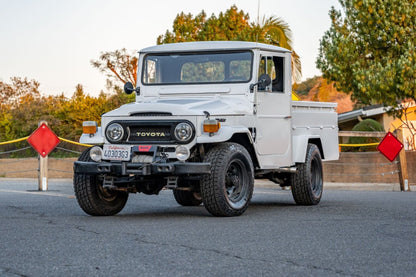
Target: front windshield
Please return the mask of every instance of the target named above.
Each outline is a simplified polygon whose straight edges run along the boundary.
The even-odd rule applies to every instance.
[[[216,83],[238,83],[247,82],[251,79],[252,59],[252,51],[242,51],[240,52],[215,53],[157,54],[150,54],[145,57],[143,67],[142,82],[147,85],[176,84]]]

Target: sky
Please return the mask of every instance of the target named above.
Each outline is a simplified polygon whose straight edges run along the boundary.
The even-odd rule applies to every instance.
[[[158,36],[172,29],[173,20],[181,11],[195,15],[204,10],[208,16],[226,11],[234,4],[250,16],[250,21],[256,21],[258,8],[260,16],[275,16],[280,17],[289,24],[293,35],[293,48],[300,56],[302,64],[303,80],[321,74],[315,64],[318,53],[320,39],[330,26],[329,11],[332,5],[340,10],[339,0],[233,0],[210,0],[206,1],[188,0],[156,0],[150,1],[128,0],[74,0],[68,1],[46,0],[0,0],[0,81],[10,83],[10,76],[25,77],[40,82],[40,92],[45,95],[63,94],[68,97],[72,96],[77,84],[82,84],[86,93],[95,96],[102,90],[106,91],[106,77],[91,65],[91,60],[99,58],[100,53],[125,48],[133,53],[143,48],[154,45]]]

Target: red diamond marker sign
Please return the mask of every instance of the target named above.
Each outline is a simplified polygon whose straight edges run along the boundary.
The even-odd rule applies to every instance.
[[[404,147],[402,143],[390,132],[389,131],[377,147],[377,150],[380,152],[391,162],[395,159],[403,147]]]
[[[56,134],[44,123],[42,123],[30,136],[27,140],[32,147],[43,157],[45,157],[59,144],[60,140]]]

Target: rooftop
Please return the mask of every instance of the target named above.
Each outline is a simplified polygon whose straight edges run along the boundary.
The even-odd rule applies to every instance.
[[[377,106],[370,106],[348,112],[342,113],[338,115],[338,123],[341,123],[349,121],[355,119],[359,117],[368,117],[385,113],[386,111],[386,107],[379,105],[375,105]]]
[[[139,51],[141,53],[149,53],[172,52],[187,52],[196,51],[237,50],[244,50],[257,49],[269,51],[282,52],[291,53],[288,49],[272,45],[260,43],[253,42],[239,41],[204,41],[202,42],[192,42],[174,43],[158,45],[150,47],[145,48]]]

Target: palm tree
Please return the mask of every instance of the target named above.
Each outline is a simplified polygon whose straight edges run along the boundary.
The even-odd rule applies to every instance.
[[[292,51],[292,57],[291,61],[292,65],[292,81],[297,82],[301,81],[302,72],[301,67],[301,63],[299,55],[293,50],[292,43],[292,33],[288,25],[284,20],[279,17],[272,16],[267,18],[264,16],[261,22],[252,25],[252,29],[255,33],[256,41],[260,42],[279,46],[287,49]]]

